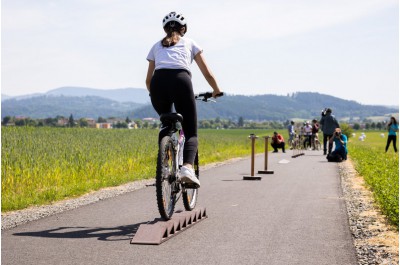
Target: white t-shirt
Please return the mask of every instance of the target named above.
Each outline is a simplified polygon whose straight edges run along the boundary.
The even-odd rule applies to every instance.
[[[194,57],[203,50],[192,40],[188,38],[184,37],[180,37],[179,42],[173,46],[169,47],[163,47],[160,40],[154,44],[149,53],[146,59],[150,61],[155,61],[155,70],[162,69],[182,69],[186,70],[190,72],[190,66],[193,61]]]
[[[312,135],[312,126],[310,125],[306,125],[304,128],[305,135]]]

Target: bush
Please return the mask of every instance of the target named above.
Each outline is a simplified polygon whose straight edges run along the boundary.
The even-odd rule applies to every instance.
[[[340,127],[343,135],[344,133],[348,138],[352,137],[353,130],[347,123],[344,123],[340,124]]]

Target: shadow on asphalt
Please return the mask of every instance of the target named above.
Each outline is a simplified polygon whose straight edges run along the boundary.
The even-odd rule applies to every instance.
[[[90,238],[97,238],[101,241],[115,241],[130,240],[133,238],[141,224],[151,224],[157,222],[161,220],[161,218],[157,218],[153,221],[143,222],[135,224],[123,226],[113,227],[97,227],[93,228],[87,227],[62,227],[46,230],[41,231],[27,232],[15,233],[12,235],[19,236],[35,237],[54,238],[69,238],[74,239],[83,238],[81,239]]]

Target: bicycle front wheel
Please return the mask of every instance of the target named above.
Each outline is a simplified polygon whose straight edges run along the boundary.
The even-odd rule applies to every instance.
[[[156,189],[157,201],[159,212],[163,219],[168,220],[172,217],[174,211],[177,195],[175,191],[176,179],[176,153],[173,146],[174,146],[172,138],[169,136],[165,136],[162,140],[160,144],[158,157],[156,179]]]

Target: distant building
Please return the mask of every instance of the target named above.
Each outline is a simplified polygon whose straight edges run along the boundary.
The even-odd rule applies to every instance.
[[[146,117],[148,118],[143,118],[142,121],[147,122],[145,121],[149,122],[154,123],[158,121],[158,119],[150,117]]]
[[[112,123],[96,123],[96,128],[101,129],[112,129]]]
[[[57,121],[57,125],[60,126],[67,126],[69,123],[69,119],[67,118],[59,118]]]
[[[128,123],[128,129],[137,129],[138,128],[136,123],[132,121],[133,122]]]
[[[87,122],[89,127],[95,128],[96,126],[96,120],[92,118],[85,118]]]

